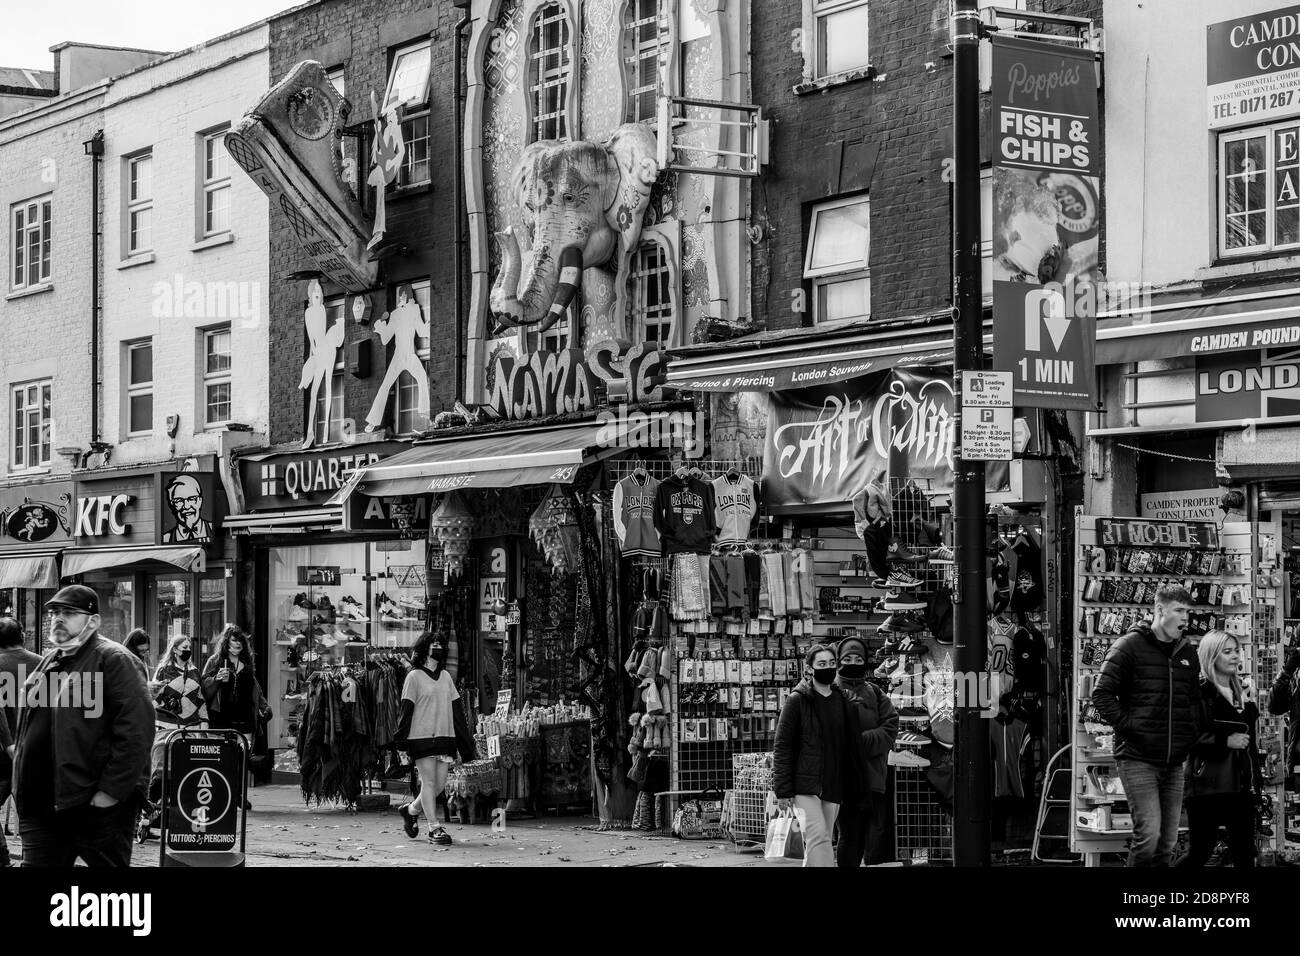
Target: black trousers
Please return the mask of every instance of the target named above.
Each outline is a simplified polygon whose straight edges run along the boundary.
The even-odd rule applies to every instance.
[[[79,857],[88,867],[129,867],[140,799],[134,794],[111,807],[100,809],[87,804],[73,809],[33,818],[23,817],[20,823],[24,867],[71,867]]]
[[[1217,843],[1220,827],[1226,830],[1228,847],[1234,867],[1245,868],[1255,867],[1256,850],[1254,841],[1255,817],[1252,796],[1249,792],[1188,797],[1185,802],[1189,831],[1189,852],[1179,865],[1189,867],[1203,867],[1209,859]]]
[[[857,868],[865,862],[869,865],[881,862],[882,839],[885,832],[888,802],[885,794],[873,792],[866,810],[842,804],[837,820],[838,840],[836,851],[836,862],[838,867]]]

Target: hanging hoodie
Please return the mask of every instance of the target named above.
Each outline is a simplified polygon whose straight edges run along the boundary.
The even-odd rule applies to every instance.
[[[715,520],[715,505],[712,486],[705,481],[688,476],[683,478],[674,475],[661,483],[656,493],[654,521],[665,554],[689,553],[709,554],[717,531]]]
[[[744,543],[750,536],[750,530],[757,511],[757,496],[755,482],[748,476],[738,475],[734,478],[728,473],[712,480],[715,504],[715,523],[719,530],[718,542],[723,545]]]
[[[656,496],[660,482],[653,477],[630,475],[617,483],[614,490],[612,506],[614,526],[623,556],[659,556],[661,550],[659,536],[654,523],[654,513]]]

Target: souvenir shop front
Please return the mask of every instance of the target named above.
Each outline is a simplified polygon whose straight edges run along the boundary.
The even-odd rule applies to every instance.
[[[734,524],[708,548],[709,606],[682,604],[675,588],[669,607],[671,647],[677,653],[672,788],[686,793],[713,788],[728,791],[726,817],[733,838],[763,842],[776,716],[790,689],[802,678],[802,655],[813,642],[832,645],[854,637],[865,646],[869,679],[887,691],[900,716],[900,732],[888,762],[889,836],[875,859],[951,861],[955,680],[951,594],[953,393],[943,340],[881,347],[875,340],[802,343],[788,333],[762,337],[761,353],[743,340],[682,351],[672,365],[668,382],[697,393],[710,409],[710,451],[715,460],[734,460],[755,480],[754,523]],[[992,803],[995,845],[1029,845],[1043,771],[1063,732],[1057,708],[1061,664],[1060,497],[1054,448],[1034,415],[1023,416],[1016,461],[988,468],[988,660],[993,772]],[[728,473],[712,482],[718,525],[727,526]],[[669,568],[675,585],[689,561],[677,555]]]
[[[40,651],[44,635],[44,603],[59,585],[58,555],[72,543],[72,511],[73,485],[70,479],[7,485],[0,491],[0,615],[14,617],[24,629],[24,646],[33,651]]]
[[[1266,699],[1288,647],[1297,645],[1300,620],[1300,370],[1293,343],[1300,341],[1300,305],[1292,291],[1279,288],[1246,296],[1158,295],[1143,322],[1122,313],[1099,322],[1098,356],[1108,412],[1090,418],[1093,473],[1078,537],[1081,574],[1075,705],[1088,713],[1088,686],[1110,641],[1150,602],[1145,591],[1169,576],[1193,585],[1192,635],[1220,627],[1239,637],[1244,668]],[[1256,832],[1263,859],[1300,854],[1300,800],[1294,770],[1288,766],[1287,726],[1261,706],[1259,733],[1266,791]],[[1089,852],[1104,852],[1125,835],[1126,817],[1097,813],[1108,775],[1107,726],[1085,720],[1076,769],[1076,845]],[[1107,538],[1104,522],[1124,518]]]
[[[276,780],[298,782],[309,796],[355,803],[363,779],[387,769],[404,779],[391,747],[407,653],[427,624],[430,556],[423,536],[428,516],[421,502],[377,502],[349,517],[335,499],[352,472],[410,448],[404,441],[357,442],[305,451],[298,447],[264,450],[235,459],[244,510],[225,522],[238,544],[240,559],[236,585],[240,622],[248,622],[272,715],[266,734]],[[346,691],[348,701],[364,696],[366,718],[341,729],[312,718],[328,711],[332,694],[341,699]],[[322,750],[324,738],[332,734],[338,742],[334,752]]]
[[[211,455],[181,461],[145,468],[101,469],[75,474],[71,515],[74,546],[61,553],[61,581],[89,585],[99,595],[103,633],[120,641],[134,628],[142,628],[152,637],[151,661],[159,661],[171,637],[183,633],[196,641],[194,658],[201,661],[214,650],[216,637],[234,610],[229,582],[234,564],[223,525],[227,509],[226,494]]]

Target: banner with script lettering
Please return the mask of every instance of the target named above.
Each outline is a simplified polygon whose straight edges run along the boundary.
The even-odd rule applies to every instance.
[[[1060,409],[1095,409],[1096,295],[1080,294],[1099,278],[1100,119],[1093,52],[1046,42],[999,37],[993,38],[992,112],[994,369],[1013,372],[1013,394],[1016,405]]]
[[[950,372],[946,369],[896,370],[830,385],[772,393],[765,450],[763,488],[764,500],[774,509],[846,504],[883,467],[891,478],[915,478],[924,491],[951,492],[954,403]]]

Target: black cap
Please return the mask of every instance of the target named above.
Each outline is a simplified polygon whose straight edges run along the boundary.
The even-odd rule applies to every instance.
[[[90,588],[83,585],[68,585],[59,590],[45,605],[45,609],[65,608],[90,615],[99,614],[99,604],[96,592]]]

